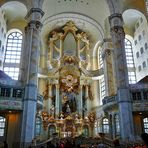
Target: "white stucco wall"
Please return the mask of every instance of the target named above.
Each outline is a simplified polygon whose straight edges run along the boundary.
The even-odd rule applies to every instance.
[[[144,78],[144,77],[148,75],[148,47],[146,50],[145,46],[146,42],[148,46],[148,26],[147,22],[145,18],[140,18],[135,25],[135,30],[133,46],[133,52],[135,64],[136,69],[136,73],[137,81],[139,81]],[[143,53],[141,52],[141,48],[143,48]],[[139,57],[137,57],[138,51],[139,53]],[[144,61],[146,65],[145,66],[143,65]],[[141,38],[139,41],[139,37],[141,36]],[[139,68],[141,65],[141,71]]]

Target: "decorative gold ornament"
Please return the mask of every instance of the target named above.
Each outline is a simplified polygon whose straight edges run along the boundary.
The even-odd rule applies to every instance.
[[[91,123],[95,123],[96,117],[96,113],[95,112],[91,112],[88,114],[88,118]]]

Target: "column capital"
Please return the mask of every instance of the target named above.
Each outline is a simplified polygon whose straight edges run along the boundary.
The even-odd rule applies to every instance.
[[[43,24],[39,21],[31,20],[28,24],[26,28],[25,26],[25,31],[26,33],[28,29],[33,29],[38,30],[42,28]]]
[[[111,49],[107,49],[109,48],[105,49],[102,51],[102,58],[103,60],[107,57],[111,55],[113,52],[113,50]]]
[[[125,36],[123,25],[124,24],[123,21],[122,14],[114,13],[116,14],[111,14],[113,15],[109,16],[110,29],[111,35],[119,35],[123,37]],[[117,37],[118,39],[120,38],[118,37]]]
[[[111,38],[104,38],[103,40],[103,44],[107,42],[112,42]]]
[[[109,21],[111,28],[115,26],[123,26],[123,21],[122,14],[114,13],[116,14],[111,14],[113,15],[109,16]]]
[[[105,38],[104,41],[102,53],[101,55],[103,60],[107,57],[112,54],[113,50],[112,51],[113,47],[113,46],[111,38]]]
[[[125,35],[124,28],[121,26],[113,26],[110,30],[111,34],[116,34]]]

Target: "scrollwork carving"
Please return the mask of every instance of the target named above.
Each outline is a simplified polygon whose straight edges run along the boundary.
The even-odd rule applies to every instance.
[[[88,114],[88,118],[91,123],[94,123],[96,119],[96,113],[95,112],[91,112]]]
[[[121,26],[115,26],[111,28],[111,34],[114,35],[118,35],[125,36],[124,28]]]

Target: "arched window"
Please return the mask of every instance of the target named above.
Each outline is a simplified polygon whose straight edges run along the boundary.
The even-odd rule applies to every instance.
[[[105,88],[105,85],[104,74],[100,80],[100,83],[101,95],[102,100],[105,96],[106,94]]]
[[[103,121],[103,132],[105,133],[109,133],[109,120],[106,118],[104,118]]]
[[[52,136],[56,131],[56,127],[54,125],[50,125],[48,131],[48,138],[51,138]]]
[[[95,129],[95,135],[97,136],[99,135],[97,134],[102,132],[102,123],[99,119],[99,121],[96,121],[94,125]]]
[[[127,39],[125,37],[125,46],[126,58],[128,70],[129,83],[132,84],[136,83],[136,79],[135,68],[133,56],[132,46],[131,42]]]
[[[147,133],[148,133],[148,118],[144,118],[143,120],[144,128],[144,132]]]
[[[35,135],[38,136],[41,134],[41,130],[42,122],[40,117],[38,117],[36,118],[35,131]]]
[[[21,32],[17,31],[13,32],[12,32],[8,35],[7,39],[6,50],[4,62],[4,68],[3,66],[4,72],[5,72],[13,79],[18,80],[19,71],[19,67],[21,52],[22,40],[22,36]]]
[[[102,132],[102,128],[101,121],[98,121],[97,123],[97,127],[98,133],[101,133]]]
[[[120,128],[119,119],[119,115],[117,113],[114,117],[115,123],[115,133],[116,137],[120,135]]]
[[[102,99],[106,96],[105,83],[104,75],[103,74],[100,80],[100,95]],[[99,63],[98,63],[100,68],[103,68],[103,64],[102,55],[102,49],[99,49],[98,55],[99,54],[98,56],[99,58],[98,62],[99,61]]]
[[[0,116],[0,136],[4,136],[5,128],[5,123],[6,121],[4,117]]]

